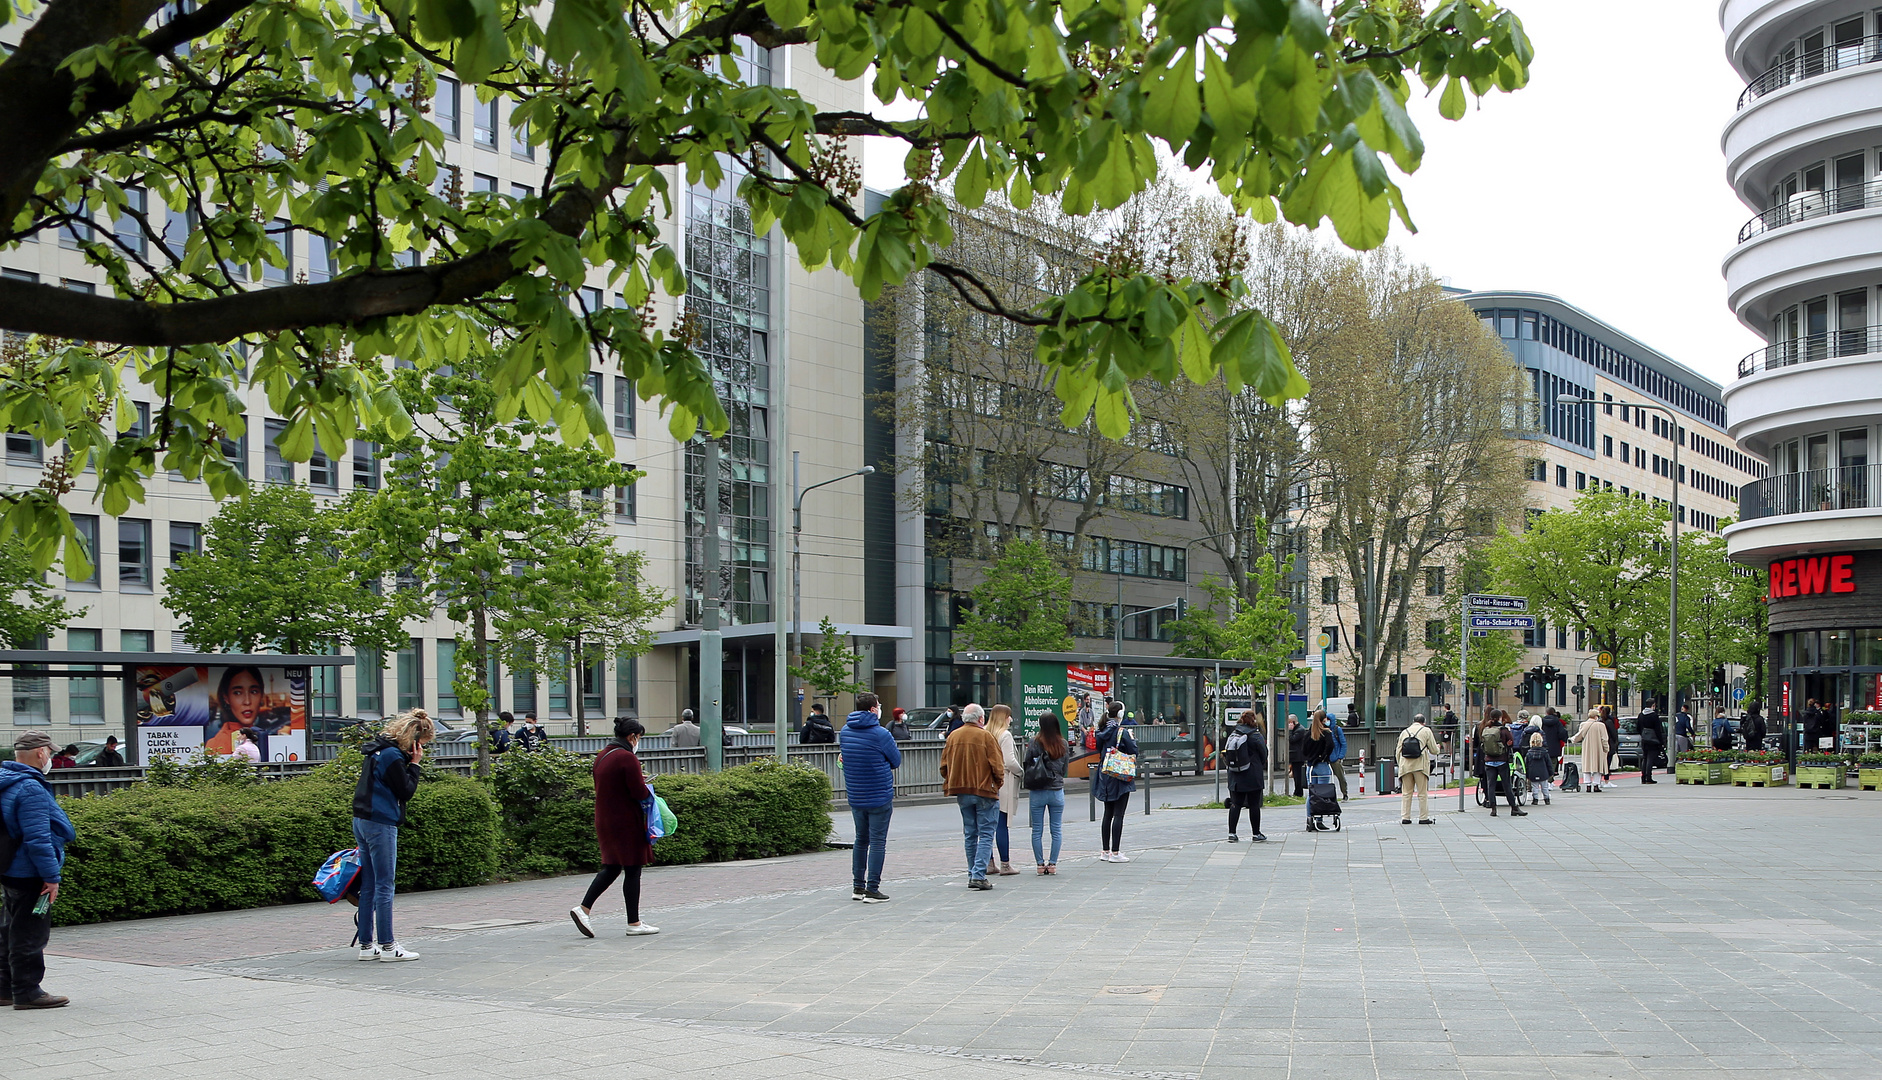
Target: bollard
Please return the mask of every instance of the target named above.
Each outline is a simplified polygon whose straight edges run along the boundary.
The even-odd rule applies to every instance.
[[[1366,796],[1366,754],[1362,749],[1359,759],[1361,770],[1359,788],[1359,793],[1362,798]]]

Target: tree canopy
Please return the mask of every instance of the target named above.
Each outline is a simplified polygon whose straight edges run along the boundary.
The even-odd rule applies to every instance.
[[[1096,266],[1060,294],[1022,311],[1005,307],[968,272],[936,256],[951,231],[942,188],[971,208],[996,191],[1016,206],[1057,197],[1073,215],[1113,209],[1157,178],[1163,154],[1206,172],[1242,215],[1332,226],[1346,244],[1367,249],[1384,241],[1392,214],[1410,220],[1390,170],[1416,170],[1425,148],[1404,104],[1420,84],[1449,119],[1463,115],[1470,96],[1524,85],[1532,52],[1518,18],[1489,0],[1443,0],[1428,11],[1408,0],[1177,0],[1152,7],[1132,0],[634,0],[203,0],[49,0],[0,67],[0,251],[66,234],[109,282],[95,293],[11,278],[0,280],[0,328],[43,336],[0,384],[0,424],[72,449],[61,476],[6,496],[0,532],[20,535],[42,568],[76,532],[57,501],[90,462],[106,513],[123,513],[158,468],[204,478],[219,498],[243,486],[220,446],[245,428],[240,388],[259,385],[288,425],[280,443],[289,460],[305,460],[318,442],[331,457],[363,427],[402,437],[412,422],[385,379],[388,356],[430,368],[484,353],[501,409],[555,422],[565,440],[610,441],[584,380],[596,352],[667,410],[677,437],[728,426],[685,325],[658,327],[648,303],[687,291],[668,233],[674,180],[735,189],[760,234],[777,224],[807,267],[835,266],[868,297],[926,267],[987,313],[1032,326],[1068,423],[1091,417],[1114,438],[1131,424],[1133,381],[1223,378],[1277,400],[1305,391],[1281,338],[1237,278],[1164,277],[1124,263]],[[542,166],[537,192],[466,194],[440,163],[444,137],[431,106],[449,76],[506,109],[522,150]],[[863,80],[878,103],[914,102],[918,118],[892,122],[859,110],[820,108],[796,89],[756,78],[751,49],[790,46],[816,77]],[[836,139],[880,134],[908,145],[907,183],[871,216],[856,208],[856,164]],[[289,281],[281,243],[319,237],[326,259]],[[597,310],[579,297],[592,272],[604,272],[627,306]],[[148,430],[132,430],[127,390],[141,382],[160,405]],[[73,572],[87,570],[80,543],[65,545]]]
[[[1050,547],[1042,541],[1018,541],[1007,544],[996,559],[985,568],[983,580],[970,591],[974,603],[955,630],[960,648],[990,651],[1070,651],[1074,644],[1070,629],[1070,582]]]

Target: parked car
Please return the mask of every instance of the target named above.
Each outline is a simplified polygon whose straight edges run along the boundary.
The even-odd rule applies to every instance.
[[[911,730],[924,730],[945,729],[950,711],[944,707],[920,707],[907,710],[906,722]]]
[[[1618,719],[1619,731],[1617,754],[1619,765],[1623,768],[1639,766],[1640,754],[1639,716],[1623,716]]]

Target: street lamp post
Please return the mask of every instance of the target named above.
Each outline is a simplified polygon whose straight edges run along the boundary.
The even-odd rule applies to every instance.
[[[787,664],[790,657],[801,659],[801,553],[802,505],[804,497],[811,491],[856,476],[872,475],[875,471],[874,466],[864,466],[854,471],[799,489],[799,468],[801,451],[792,451],[792,597],[790,615],[790,653],[783,658]],[[787,688],[785,703],[780,701],[774,739],[775,753],[780,760],[786,760],[788,753],[788,734],[784,719],[785,708],[789,703],[790,695]],[[776,636],[782,639],[781,629]]]
[[[1614,402],[1637,409],[1649,409],[1666,415],[1671,428],[1672,449],[1670,475],[1672,482],[1671,525],[1671,542],[1669,550],[1669,616],[1668,665],[1664,723],[1670,723],[1671,716],[1677,712],[1677,691],[1678,559],[1678,541],[1680,521],[1679,474],[1680,427],[1677,413],[1667,407],[1626,402]],[[1570,401],[1593,406],[1596,402],[1592,396],[1558,395],[1557,401]],[[1650,768],[1643,760],[1643,772]],[[1590,419],[1593,427],[1593,414],[1591,410]]]

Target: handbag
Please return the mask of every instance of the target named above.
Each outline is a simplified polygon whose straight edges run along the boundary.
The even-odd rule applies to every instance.
[[[1115,777],[1121,779],[1134,780],[1137,775],[1137,762],[1134,756],[1125,753],[1115,746],[1107,750],[1104,756],[1101,771],[1103,775]]]
[[[1049,789],[1055,776],[1049,760],[1035,747],[1030,750],[1024,763],[1022,783],[1029,790],[1042,790]]]

